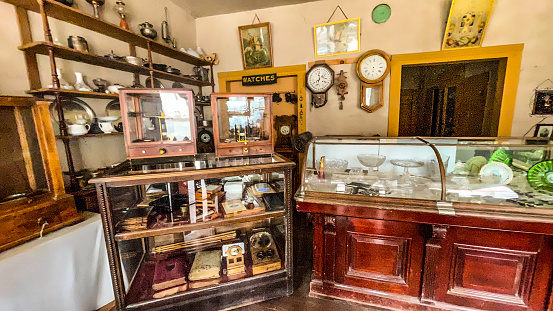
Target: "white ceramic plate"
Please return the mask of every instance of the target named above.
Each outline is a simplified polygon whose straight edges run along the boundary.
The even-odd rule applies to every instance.
[[[507,185],[512,181],[513,177],[513,172],[511,168],[507,165],[503,163],[497,162],[493,162],[485,165],[481,168],[479,175],[480,179],[483,183],[487,183],[499,185]]]

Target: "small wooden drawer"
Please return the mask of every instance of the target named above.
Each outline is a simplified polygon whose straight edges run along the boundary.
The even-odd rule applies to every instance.
[[[195,153],[195,147],[193,143],[190,144],[177,146],[167,145],[162,145],[143,147],[137,147],[129,148],[129,158],[149,158],[153,157],[174,156],[186,154],[191,154]]]
[[[246,145],[226,148],[218,148],[217,152],[217,156],[220,157],[244,156],[252,155],[269,154],[273,154],[273,149],[271,145],[267,145],[265,146],[261,145],[252,146],[245,144]]]

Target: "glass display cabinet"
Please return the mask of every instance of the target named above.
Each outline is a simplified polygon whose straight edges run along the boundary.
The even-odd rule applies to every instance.
[[[550,140],[511,138],[325,137],[316,137],[309,144],[302,177],[302,184],[295,197],[298,211],[314,213],[314,276],[310,286],[312,295],[351,299],[366,303],[404,310],[437,310],[457,310],[460,306],[482,310],[545,310],[551,307],[550,277],[553,272],[553,185],[553,163]]]
[[[272,154],[274,150],[272,134],[272,122],[271,105],[272,107],[271,95],[259,94],[249,94],[211,93],[211,104],[214,123],[215,148],[217,157],[241,156],[265,154]]]
[[[291,174],[295,164],[276,155],[216,159],[213,155],[184,156],[175,158],[137,159],[126,160],[103,177],[91,180],[97,189],[113,283],[117,310],[218,310],[292,294],[292,249]]]
[[[196,138],[193,94],[191,90],[175,89],[120,89],[119,92],[124,129],[125,142],[128,158],[145,158],[178,156],[196,154]]]

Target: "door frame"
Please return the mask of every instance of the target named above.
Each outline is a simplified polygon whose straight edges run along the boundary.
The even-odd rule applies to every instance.
[[[411,65],[441,63],[472,60],[480,60],[506,58],[507,62],[503,90],[503,94],[497,136],[510,136],[517,92],[522,54],[524,44],[515,44],[511,45],[507,45],[477,48],[449,50],[433,52],[416,53],[392,55],[391,60],[390,88],[388,126],[388,136],[398,136],[399,131],[400,109],[400,101],[402,66],[407,65]]]
[[[297,77],[298,105],[297,111],[298,123],[298,133],[302,133],[306,131],[306,111],[305,81],[306,65],[294,65],[292,66],[286,66],[266,68],[254,69],[238,71],[224,72],[219,72],[218,77],[219,91],[223,93],[227,93],[231,82],[241,81],[243,76],[266,74],[276,73],[277,77],[295,76]]]

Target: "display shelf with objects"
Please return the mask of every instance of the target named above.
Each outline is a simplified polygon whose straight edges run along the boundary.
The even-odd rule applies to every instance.
[[[300,188],[295,196],[298,211],[314,213],[314,277],[311,283],[311,294],[345,299],[403,310],[458,310],[463,307],[481,310],[545,310],[551,298],[550,283],[553,255],[553,167],[551,157],[552,146],[548,140],[514,138],[316,137],[309,144]],[[371,253],[371,261],[364,255]]]
[[[2,0],[5,2],[14,5],[20,30],[21,44],[19,48],[25,55],[29,83],[31,90],[26,92],[40,98],[54,98],[54,103],[60,103],[63,99],[73,98],[112,99],[118,98],[118,94],[99,91],[84,92],[77,90],[69,90],[60,85],[60,78],[57,73],[56,59],[62,59],[102,67],[134,74],[134,85],[139,85],[139,75],[149,76],[153,88],[156,78],[163,79],[198,87],[201,95],[202,87],[209,86],[214,89],[212,63],[188,54],[105,21],[79,10],[53,0]],[[104,56],[96,55],[87,52],[88,46],[84,40],[84,48],[74,46],[70,48],[55,44],[51,32],[48,18],[53,18],[121,41],[129,45],[129,57],[134,57],[134,61],[143,62],[136,57],[136,47],[146,49],[148,56],[146,67],[138,64],[122,61],[113,54]],[[153,64],[152,53],[195,66],[209,66],[212,72],[210,81],[193,79],[189,76],[175,74],[175,70],[169,72],[155,69],[157,64]],[[63,141],[70,179],[69,189],[72,193],[80,190],[69,141],[71,138],[61,105],[57,104],[57,118],[59,125],[59,138]],[[49,60],[52,79],[51,87],[45,88],[42,84],[39,76],[38,55],[46,55]],[[33,40],[33,34],[31,30],[28,11],[39,13],[41,18],[45,38],[41,41]],[[97,136],[82,135],[82,138],[93,137],[105,137],[109,135]],[[78,43],[84,39],[80,37],[74,37]]]
[[[292,294],[292,239],[291,178],[294,163],[274,154],[236,158],[216,158],[212,155],[192,155],[168,158],[130,159],[115,167],[102,176],[91,180],[97,187],[116,301],[116,310],[148,310],[163,307],[169,310],[219,310]]]

